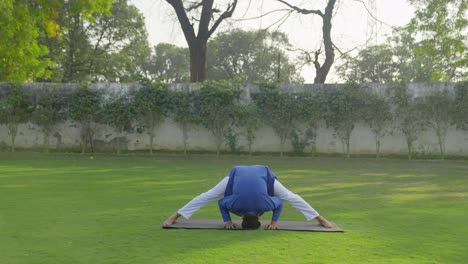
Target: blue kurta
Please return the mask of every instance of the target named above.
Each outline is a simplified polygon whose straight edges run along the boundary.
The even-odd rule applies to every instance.
[[[234,166],[229,175],[229,181],[225,191],[225,197],[219,201],[219,206],[224,222],[232,220],[228,212],[241,216],[245,214],[257,214],[261,215],[265,212],[269,211],[273,211],[272,221],[277,221],[282,211],[282,199],[273,196],[273,185],[276,177],[266,166],[260,165],[255,165],[253,166]]]

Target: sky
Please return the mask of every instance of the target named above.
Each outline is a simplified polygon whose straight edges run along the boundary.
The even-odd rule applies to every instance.
[[[390,33],[393,27],[403,26],[409,22],[413,15],[413,9],[406,0],[337,0],[332,21],[332,38],[336,46],[343,52],[361,47],[365,45],[377,44],[385,42],[385,35]],[[273,0],[245,1],[240,0],[231,19],[222,23],[215,33],[226,31],[233,28],[241,28],[248,30],[263,29],[269,27],[273,30],[283,31],[288,34],[292,47],[312,51],[319,49],[321,45],[321,19],[315,15],[292,14],[282,25],[275,24],[286,12],[275,12],[262,18],[252,19],[273,10],[284,9],[284,5]],[[172,7],[165,0],[129,0],[144,14],[150,44],[155,45],[162,42],[174,44],[178,46],[187,47],[187,45]],[[319,9],[323,11],[326,5],[327,0],[288,0],[289,3],[307,9]],[[312,83],[315,74],[313,66],[302,68],[302,75],[307,83]],[[341,82],[332,70],[327,79],[327,83]],[[215,6],[218,2],[221,8],[225,6],[220,4],[228,0],[215,0]],[[362,2],[364,1],[372,16],[368,12]]]

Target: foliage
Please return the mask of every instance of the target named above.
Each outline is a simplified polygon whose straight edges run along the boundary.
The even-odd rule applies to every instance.
[[[261,119],[260,112],[257,106],[254,102],[251,102],[246,105],[241,105],[236,108],[235,114],[236,120],[236,124],[243,129],[242,135],[243,134],[247,142],[249,155],[252,155],[252,146],[257,136],[256,133],[262,121]]]
[[[350,140],[353,129],[354,131],[355,124],[363,119],[363,111],[365,103],[365,98],[363,90],[358,84],[353,83],[349,83],[341,88],[321,90],[319,94],[322,107],[323,116],[327,126],[333,128],[341,141],[343,149],[343,154],[344,152],[349,159],[350,156]]]
[[[0,124],[4,124],[7,125],[8,131],[11,141],[11,151],[14,152],[15,150],[15,140],[18,132],[18,128],[19,124],[29,121],[32,110],[32,104],[30,95],[21,85],[17,84],[12,84],[2,97],[0,97]]]
[[[154,53],[144,67],[144,75],[148,78],[153,79],[157,79],[165,83],[187,83],[190,79],[189,66],[189,52],[187,48],[180,47],[167,43],[159,43],[154,48]]]
[[[3,61],[0,64],[0,81],[6,82],[13,81],[30,81],[37,78],[46,79],[50,77],[50,68],[54,66],[50,58],[45,57],[49,52],[47,46],[39,41],[39,38],[43,38],[47,35],[50,38],[58,39],[67,28],[59,18],[59,12],[66,6],[71,6],[72,14],[75,15],[80,14],[83,20],[89,21],[93,21],[96,14],[100,13],[104,13],[108,14],[113,0],[107,0],[85,1],[77,0],[67,1],[63,0],[51,1],[40,0],[24,1],[2,0],[0,4],[1,13],[0,18],[0,57]]]
[[[337,69],[339,76],[348,82],[365,83],[388,83],[393,81],[396,70],[396,66],[393,60],[393,52],[390,46],[384,44],[374,46],[370,46],[360,51],[356,57],[345,56],[344,63],[340,65]]]
[[[0,4],[0,42],[0,82],[16,82],[29,81],[36,77],[43,77],[47,78],[51,73],[46,69],[52,65],[51,61],[43,58],[49,52],[46,46],[38,44],[37,39],[41,33],[41,28],[37,26],[46,15],[43,9],[33,7],[38,3],[29,3],[26,1],[2,0]]]
[[[286,92],[282,92],[277,85],[265,83],[260,85],[260,92],[254,96],[254,100],[258,108],[263,121],[269,126],[271,126],[280,139],[280,155],[283,156],[284,145],[286,141],[290,136],[296,125],[298,119],[298,115],[299,110],[296,103],[296,98],[293,94]]]
[[[415,54],[429,59],[431,66],[431,81],[449,81],[459,79],[466,77],[468,65],[467,34],[468,20],[466,14],[468,10],[468,6],[465,0],[410,0],[411,4],[415,7],[415,15],[407,27],[410,34],[416,35],[421,40],[418,45],[414,50]]]
[[[235,120],[233,114],[240,97],[239,83],[228,81],[205,81],[200,89],[196,103],[197,115],[201,124],[211,132],[214,137],[215,145],[216,143],[217,155],[219,156],[222,144],[225,137],[229,132]]]
[[[299,82],[303,81],[296,66],[287,55],[286,51],[290,46],[288,38],[286,34],[281,32],[269,32],[265,30],[247,31],[239,29],[235,29],[230,31],[219,34],[208,43],[208,48],[207,74],[208,78],[216,80],[239,78],[246,82],[264,82],[272,80],[283,83]]]
[[[141,129],[146,131],[150,139],[150,153],[153,154],[153,144],[157,127],[163,122],[168,113],[168,103],[169,99],[167,91],[164,84],[160,82],[154,82],[147,80],[142,82],[142,87],[134,92],[134,104],[137,123]]]
[[[240,153],[242,149],[240,145],[239,147],[239,134],[235,132],[231,127],[226,134],[225,136],[226,144],[228,148],[230,153],[237,154],[239,154]]]
[[[400,28],[395,30],[394,35],[388,40],[391,44],[393,53],[393,57],[395,61],[395,82],[405,83],[418,82],[431,82],[432,79],[433,65],[431,58],[427,57],[415,52],[418,48],[420,44],[415,38],[415,36],[405,28]]]
[[[448,129],[454,123],[453,118],[454,109],[453,109],[455,101],[453,97],[449,94],[447,90],[438,91],[424,98],[424,102],[422,104],[423,110],[428,127],[433,129],[437,136],[439,145],[440,153],[441,158],[444,159],[445,153],[445,141]]]
[[[304,133],[301,133],[300,131],[296,129],[292,131],[291,136],[291,141],[293,148],[293,150],[294,154],[300,156],[304,154],[304,149],[308,146],[314,143],[316,136],[316,135],[313,129],[309,128],[307,129],[306,129]]]
[[[49,142],[50,136],[58,124],[59,123],[65,120],[66,116],[65,110],[66,103],[62,94],[58,87],[50,89],[43,89],[37,92],[37,99],[32,116],[32,122],[38,125],[41,129],[44,134],[44,145],[46,146],[46,150],[49,151]]]
[[[80,124],[80,135],[82,147],[82,154],[86,153],[87,144],[90,144],[91,152],[94,152],[93,145],[93,139],[97,131],[97,125],[102,119],[102,104],[103,100],[101,92],[90,88],[83,84],[79,89],[74,90],[69,97],[70,112],[69,112],[71,119]]]
[[[187,148],[189,133],[190,126],[197,123],[196,112],[194,99],[195,93],[189,90],[185,91],[178,90],[174,91],[169,94],[170,98],[170,103],[169,105],[170,109],[170,113],[172,117],[180,126],[182,131],[183,137],[183,141],[184,155],[188,154],[187,153]]]
[[[425,129],[426,125],[424,121],[424,115],[422,103],[413,98],[413,97],[406,84],[393,84],[388,90],[392,103],[395,107],[394,115],[397,117],[397,128],[402,132],[405,137],[408,151],[408,159],[412,159],[414,148],[414,143],[417,139],[419,134]]]
[[[374,134],[375,138],[376,146],[376,157],[378,158],[380,155],[381,138],[385,135],[388,130],[388,128],[393,119],[393,116],[391,111],[391,107],[388,101],[382,96],[373,91],[366,90],[364,91],[365,101],[365,107],[363,113],[363,119],[369,126]]]
[[[116,138],[117,140],[117,153],[119,156],[121,147],[120,136],[126,132],[130,132],[132,129],[132,123],[135,115],[134,106],[130,96],[126,95],[123,95],[108,101],[104,104],[103,111],[103,116],[104,122],[114,128],[118,134]]]
[[[41,43],[47,46],[50,51],[49,57],[58,67],[52,69],[52,82],[82,82],[86,81],[129,82],[136,82],[141,74],[142,61],[149,57],[151,52],[147,42],[147,35],[143,16],[134,5],[129,5],[127,0],[115,0],[110,9],[112,13],[94,14],[91,22],[83,18],[83,14],[74,10],[76,1],[67,1],[57,12],[57,22],[63,26],[60,37],[53,37],[46,35],[41,38]]]
[[[454,115],[453,115],[455,123],[457,127],[468,131],[468,81],[462,81],[464,82],[460,82],[455,85],[455,96]]]

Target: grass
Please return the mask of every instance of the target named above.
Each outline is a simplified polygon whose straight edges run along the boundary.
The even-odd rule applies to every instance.
[[[254,263],[466,263],[468,259],[468,161],[412,161],[384,159],[296,158],[253,157],[197,155],[186,158],[177,155],[159,154],[153,157],[127,155],[123,156],[99,155],[92,159],[88,156],[58,153],[0,153],[0,263]],[[299,194],[324,216],[335,222],[347,232],[344,233],[320,233],[271,231],[165,230],[160,227],[164,219],[195,196],[214,185],[236,164],[266,164],[276,173],[284,185]],[[215,203],[197,211],[193,218],[221,218]],[[304,220],[303,215],[286,204],[280,220]],[[261,218],[266,221],[272,214],[266,214]]]

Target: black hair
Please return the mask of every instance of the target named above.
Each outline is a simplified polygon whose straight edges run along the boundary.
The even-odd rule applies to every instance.
[[[258,215],[252,214],[247,214],[243,216],[242,227],[244,229],[257,229],[260,227],[261,223],[260,224]]]

